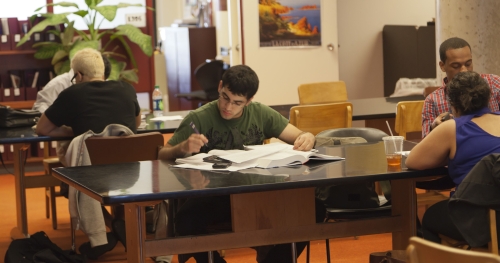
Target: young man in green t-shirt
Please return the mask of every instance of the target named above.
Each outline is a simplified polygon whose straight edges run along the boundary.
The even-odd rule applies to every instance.
[[[276,111],[265,105],[252,101],[253,97],[257,91],[259,83],[256,73],[246,65],[239,65],[230,68],[223,76],[218,88],[219,94],[219,99],[209,103],[189,113],[175,132],[173,136],[159,154],[159,159],[173,159],[183,157],[192,153],[205,152],[214,149],[239,149],[244,145],[251,145],[262,144],[265,139],[275,137],[289,144],[294,144],[296,150],[308,151],[314,147],[315,139],[313,134],[301,131],[293,125],[289,124],[287,119]],[[191,126],[191,121],[199,133],[195,132]]]
[[[275,137],[287,143],[292,144],[296,150],[308,151],[312,149],[315,143],[315,136],[308,132],[303,132],[289,123],[288,119],[269,107],[252,100],[258,89],[259,80],[256,74],[249,66],[239,65],[228,69],[223,76],[218,88],[219,99],[209,103],[191,112],[186,116],[173,136],[159,153],[159,159],[172,159],[184,157],[194,153],[207,152],[213,149],[243,149],[243,145],[255,145],[262,144],[265,139]],[[176,231],[178,235],[194,235],[207,233],[207,226],[214,223],[223,222],[230,222],[231,216],[229,196],[219,196],[188,199],[180,208],[175,219]],[[271,247],[265,255],[259,255],[259,263],[268,262],[292,262],[290,244],[279,244]],[[208,262],[208,253],[204,252],[178,256],[181,263],[193,255],[197,263]],[[305,242],[297,243],[297,250],[299,255],[305,246]],[[214,251],[214,262],[226,262]],[[322,215],[316,215],[321,221]]]

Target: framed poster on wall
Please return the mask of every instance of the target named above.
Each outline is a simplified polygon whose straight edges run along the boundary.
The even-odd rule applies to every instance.
[[[321,11],[320,0],[257,0],[259,3],[259,23],[260,47],[294,47],[321,46]]]

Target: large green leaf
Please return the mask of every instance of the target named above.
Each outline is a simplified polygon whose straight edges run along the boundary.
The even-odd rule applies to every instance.
[[[116,28],[118,30],[115,34],[119,35],[123,35],[130,39],[133,43],[137,44],[141,49],[147,56],[151,56],[153,52],[153,50],[151,42],[151,36],[145,34],[140,30],[134,26],[130,25],[126,24],[128,25],[121,25]]]
[[[141,7],[144,5],[140,4],[135,4],[123,3],[119,3],[116,5],[118,8],[133,7],[131,6]]]
[[[113,21],[115,18],[118,7],[114,5],[108,5],[106,6],[99,6],[95,8],[96,11],[102,15],[105,19],[109,21]]]
[[[117,34],[113,34],[112,36],[111,34],[110,40],[105,46],[107,47],[111,42],[112,40],[117,39],[119,40],[125,50],[127,55],[131,62],[133,67],[136,69],[137,69],[137,64],[135,60],[134,54],[133,54],[131,49],[124,37],[124,36]]]
[[[85,2],[90,9],[96,9],[94,8],[104,0],[85,0]]]
[[[118,61],[112,58],[109,58],[109,60],[111,64],[111,72],[109,78],[108,76],[108,80],[119,80],[121,72],[123,71],[126,66],[126,63],[121,61]]]
[[[126,81],[130,83],[138,83],[138,76],[135,70],[126,70],[122,71],[120,76],[120,80],[122,80]]]
[[[42,8],[50,6],[54,6],[71,7],[77,7],[75,8],[79,9],[78,5],[72,2],[60,2],[56,3],[51,3],[41,7],[38,8],[34,11],[36,12],[40,11]]]
[[[18,46],[20,46],[30,39],[31,35],[36,32],[40,32],[44,30],[47,26],[51,26],[58,25],[62,23],[69,23],[68,18],[67,20],[67,15],[72,13],[63,13],[61,14],[55,14],[48,16],[43,20],[37,24],[21,39],[17,45]]]
[[[75,12],[74,13],[74,14],[79,16],[83,18],[84,17],[87,15],[88,15],[88,11],[84,10],[79,10]]]
[[[99,42],[97,41],[80,41],[74,45],[70,51],[69,54],[70,59],[72,59],[76,52],[77,52],[85,48],[92,48],[98,50],[99,50]]]
[[[36,48],[43,46],[52,46],[52,45],[60,47],[63,46],[60,43],[49,41],[45,42],[38,42],[32,45],[34,46],[31,47]]]
[[[70,64],[70,60],[64,60],[66,61],[61,61],[54,65],[54,70],[58,76],[59,75],[68,72],[69,72],[70,68],[71,70]]]
[[[68,53],[64,50],[61,49],[57,51],[52,58],[52,65],[56,64],[58,62],[64,58],[68,56]]]
[[[73,25],[74,25],[74,21],[69,22],[66,27],[63,35],[61,38],[61,42],[64,46],[69,45],[73,42],[73,38],[75,33],[75,29]]]
[[[34,55],[35,58],[38,59],[51,59],[55,54],[58,50],[62,49],[61,45],[60,44],[58,45],[50,45],[42,46],[38,49]]]

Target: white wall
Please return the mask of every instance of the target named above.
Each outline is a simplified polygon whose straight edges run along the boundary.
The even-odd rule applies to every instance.
[[[346,82],[349,99],[383,97],[383,63],[382,40],[382,30],[384,25],[410,25],[423,26],[435,16],[435,0],[337,0],[339,51],[339,61],[340,79]]]
[[[157,28],[170,26],[174,21],[176,19],[183,19],[183,8],[184,10],[183,0],[161,0],[156,2],[156,8],[155,10],[156,14],[156,20]]]
[[[322,26],[331,25],[333,34],[338,34],[337,42],[340,47],[335,44],[335,53],[338,58],[338,67],[330,69],[320,69],[313,75],[305,77],[312,80],[320,81],[327,78],[339,79],[346,82],[349,99],[377,97],[383,96],[383,66],[382,43],[382,29],[384,25],[424,25],[435,17],[435,0],[322,0],[322,8],[329,8],[322,11]],[[256,70],[261,80],[261,85],[255,99],[268,104],[277,104],[298,103],[296,87],[306,81],[301,77],[301,68],[308,67],[314,67],[314,64],[301,64],[301,55],[297,59],[295,50],[263,50],[258,47],[258,29],[257,0],[244,0],[243,5],[246,64],[250,66]],[[174,19],[179,18],[183,15],[183,0],[156,1],[157,9],[157,23],[158,27],[170,25]],[[224,19],[215,14],[218,10],[214,10],[215,23],[224,23]],[[222,36],[223,40],[229,36]],[[334,16],[330,15],[333,11]]]

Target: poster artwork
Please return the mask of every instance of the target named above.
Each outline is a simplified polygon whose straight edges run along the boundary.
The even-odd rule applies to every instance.
[[[259,17],[260,39],[260,47],[292,47],[315,46],[321,46],[321,33],[320,0],[259,0]]]

